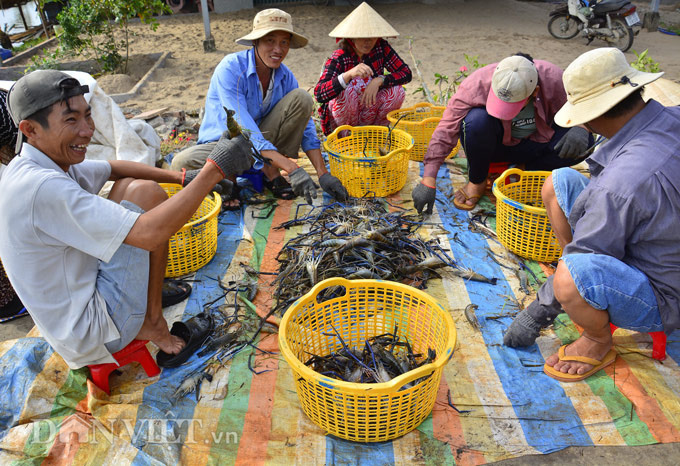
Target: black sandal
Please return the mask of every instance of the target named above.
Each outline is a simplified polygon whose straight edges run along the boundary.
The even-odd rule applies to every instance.
[[[192,288],[190,284],[183,280],[169,279],[165,279],[163,284],[162,295],[162,307],[164,308],[181,302],[187,298],[192,292]]]
[[[293,191],[291,186],[289,182],[281,175],[280,175],[272,180],[264,179],[263,183],[272,193],[275,197],[280,199],[289,200],[293,199],[297,197]]]
[[[212,332],[214,327],[214,322],[210,314],[200,313],[185,322],[175,322],[170,330],[170,334],[178,337],[185,341],[186,345],[178,354],[168,354],[163,351],[159,351],[156,357],[157,364],[161,367],[168,368],[178,367],[189,359],[203,344]]]

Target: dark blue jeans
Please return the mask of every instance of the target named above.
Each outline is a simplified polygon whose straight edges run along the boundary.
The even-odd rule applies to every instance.
[[[553,147],[569,130],[553,124],[554,135],[548,143],[540,143],[526,139],[514,146],[503,146],[503,127],[500,120],[489,115],[484,108],[472,108],[463,120],[460,135],[461,142],[468,160],[468,171],[469,181],[476,184],[484,182],[487,177],[490,163],[497,162],[507,162],[515,164],[525,164],[526,170],[551,170],[563,167],[567,167],[579,162],[584,159],[561,159]],[[589,146],[593,145],[593,138],[591,134]]]

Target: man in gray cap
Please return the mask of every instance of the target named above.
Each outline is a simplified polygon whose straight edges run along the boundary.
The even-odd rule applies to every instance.
[[[17,146],[18,155],[9,163],[0,182],[0,256],[10,281],[44,337],[72,368],[114,361],[111,354],[123,348],[134,339],[151,340],[167,353],[178,354],[186,343],[170,333],[162,313],[161,293],[168,252],[168,239],[185,224],[214,186],[227,175],[237,174],[250,167],[252,160],[244,151],[247,146],[243,141],[225,139],[214,148],[201,171],[185,173],[159,169],[131,161],[93,161],[84,159],[94,128],[90,108],[83,96],[89,89],[67,74],[53,70],[41,70],[25,75],[14,84],[8,93],[9,110],[20,131]],[[184,189],[169,199],[158,182],[185,184]],[[96,195],[108,179],[115,182],[107,200]]]
[[[590,179],[569,168],[556,169],[545,183],[542,193],[550,222],[564,251],[555,273],[539,290],[538,299],[516,317],[503,339],[508,346],[527,346],[533,344],[541,328],[550,324],[562,308],[574,322],[583,328],[582,336],[545,360],[544,373],[561,381],[569,382],[582,380],[615,361],[610,325],[643,332],[665,331],[669,333],[680,326],[680,230],[676,227],[680,212],[680,107],[666,108],[652,100],[645,102],[641,95],[644,86],[664,73],[643,73],[629,66],[623,53],[614,48],[600,48],[581,55],[566,69],[563,78],[568,100],[556,115],[557,124],[567,127],[584,124],[591,132],[605,136],[609,140],[588,159]]]

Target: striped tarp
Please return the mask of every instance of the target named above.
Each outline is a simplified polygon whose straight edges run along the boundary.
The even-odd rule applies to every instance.
[[[651,359],[650,336],[622,331],[613,337],[619,356],[616,363],[583,382],[563,385],[542,373],[544,359],[579,334],[565,315],[530,348],[513,349],[502,346],[502,334],[509,324],[513,298],[526,306],[533,298],[521,292],[515,274],[491,261],[485,247],[500,251],[501,245],[467,229],[467,214],[449,207],[444,191],[431,222],[441,225],[449,234],[434,226],[423,228],[422,235],[438,235],[441,242],[449,247],[457,261],[485,275],[500,278],[496,286],[450,276],[430,282],[427,291],[449,309],[458,329],[457,350],[445,369],[433,412],[417,429],[397,440],[376,444],[355,444],[326,435],[302,413],[294,388],[293,373],[277,351],[276,335],[266,334],[257,346],[273,355],[247,348],[202,386],[199,400],[192,394],[173,403],[171,395],[201,360],[195,355],[187,365],[148,379],[139,365],[124,366],[120,375],[111,375],[111,396],[107,396],[87,380],[88,369],[71,371],[42,338],[31,333],[25,338],[0,343],[0,461],[4,464],[42,463],[109,464],[245,464],[480,464],[518,456],[553,452],[571,446],[610,445],[640,445],[680,441],[680,369],[680,345],[676,334],[670,336],[664,363]],[[215,279],[231,280],[243,277],[240,261],[269,272],[276,269],[275,253],[301,229],[279,230],[272,228],[296,215],[296,201],[283,201],[269,218],[254,219],[250,210],[220,216],[218,255],[195,275],[194,292],[188,301],[167,310],[168,321],[188,318],[222,294]],[[411,161],[408,185],[389,200],[408,208],[411,188],[419,178],[421,165]],[[262,275],[256,305],[260,311],[270,308],[270,277]],[[482,332],[472,329],[462,314],[468,303],[475,303]],[[440,168],[439,185],[460,185],[464,178],[449,171],[450,164]],[[247,366],[250,353],[257,374]],[[448,405],[448,394],[457,411]]]

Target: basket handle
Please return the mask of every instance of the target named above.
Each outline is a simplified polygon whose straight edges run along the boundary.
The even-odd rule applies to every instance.
[[[328,138],[332,136],[337,138],[338,137],[338,133],[342,131],[347,130],[350,132],[350,137],[354,127],[350,125],[342,125],[338,127],[330,134],[326,137]]]
[[[512,175],[520,175],[520,179],[524,172],[524,171],[520,169],[516,168],[511,168],[506,170],[494,181],[494,185],[499,184],[497,185],[502,185],[506,184],[505,182],[506,178]]]
[[[309,292],[311,295],[311,299],[318,303],[317,298],[320,293],[326,289],[336,286],[340,286],[344,287],[346,295],[348,287],[352,285],[351,281],[341,277],[333,277],[316,284]]]

